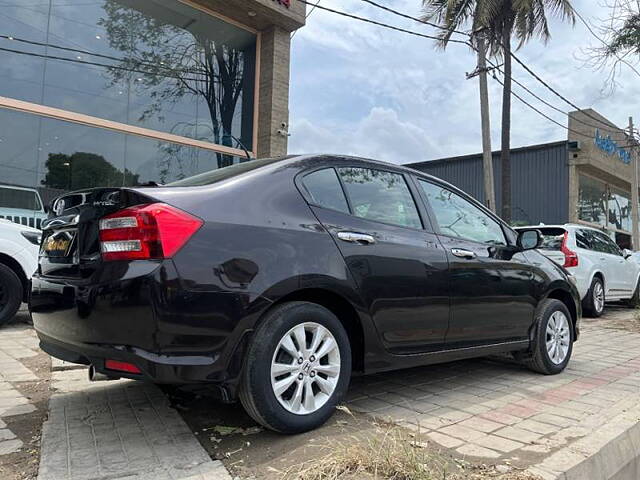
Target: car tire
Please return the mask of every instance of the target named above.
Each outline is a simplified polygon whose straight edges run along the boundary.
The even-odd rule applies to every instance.
[[[351,350],[348,336],[342,324],[334,314],[322,306],[306,302],[289,302],[277,306],[266,314],[255,331],[247,353],[239,390],[240,401],[249,415],[266,428],[282,433],[293,434],[311,430],[325,423],[331,416],[346,394],[351,376]],[[305,339],[298,342],[302,331]],[[314,353],[320,354],[320,358],[315,358]],[[324,339],[320,342],[316,341],[316,337]],[[299,347],[304,342],[304,348]]]
[[[547,375],[554,375],[562,372],[568,364],[572,354],[574,339],[574,332],[571,315],[565,304],[558,300],[552,299],[546,299],[539,305],[535,321],[536,327],[531,349],[524,359],[524,364],[533,371]]]
[[[604,312],[606,299],[603,280],[598,277],[594,277],[588,292],[583,302],[583,308],[585,315],[596,318],[601,316]]]
[[[18,310],[22,302],[23,294],[23,288],[20,279],[13,270],[4,264],[0,264],[0,326],[7,324],[14,316]]]

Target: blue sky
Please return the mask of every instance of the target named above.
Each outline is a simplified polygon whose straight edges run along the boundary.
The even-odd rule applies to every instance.
[[[289,153],[341,153],[365,156],[397,163],[406,163],[481,151],[479,100],[477,79],[467,81],[464,74],[475,69],[476,57],[466,46],[451,44],[446,51],[437,50],[432,41],[362,23],[316,9],[292,40]],[[593,108],[618,125],[627,125],[629,115],[635,115],[640,124],[640,79],[632,72],[623,70],[619,78],[619,87],[612,93],[602,91],[608,71],[597,71],[585,64],[585,49],[599,43],[579,21],[574,26],[554,20],[551,24],[552,40],[546,45],[535,38],[516,54],[553,86],[582,108]],[[513,99],[512,147],[565,139],[568,133]],[[322,0],[322,5],[432,35],[432,28],[390,14],[358,0]],[[493,149],[500,149],[501,86],[491,79],[490,92]],[[513,76],[544,98],[566,111],[572,109],[538,83],[515,63]],[[608,12],[595,0],[573,0],[573,6],[587,19],[597,25]],[[420,15],[421,0],[378,0],[384,4],[412,15]],[[546,107],[525,93],[521,95],[563,125],[567,125],[567,117]]]

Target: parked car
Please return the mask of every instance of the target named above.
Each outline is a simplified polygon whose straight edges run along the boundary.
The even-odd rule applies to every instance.
[[[639,303],[640,265],[632,259],[632,252],[620,249],[612,239],[600,230],[582,225],[567,224],[560,226],[535,226],[543,234],[543,241],[539,251],[568,270],[575,278],[585,314],[598,318],[604,311],[606,301],[623,301],[635,307]],[[522,227],[528,229],[533,227]]]
[[[158,187],[88,189],[89,201],[66,210],[44,223],[43,251],[31,294],[30,307],[42,350],[63,360],[89,365],[89,373],[172,384],[211,383],[223,401],[240,400],[253,419],[275,431],[293,433],[313,429],[328,419],[345,396],[352,372],[365,374],[510,351],[536,372],[556,375],[567,366],[579,331],[581,308],[577,291],[564,270],[534,250],[542,239],[537,229],[516,232],[480,204],[450,184],[410,169],[375,161],[337,156],[297,156],[250,161]]]
[[[30,287],[30,278],[37,268],[38,262],[38,254],[41,234],[39,230],[15,223],[5,219],[0,219],[0,326],[5,324],[14,317],[22,302],[26,302]]]
[[[20,224],[36,228],[40,228],[41,224],[47,217],[47,213],[39,193],[36,189],[31,188],[0,184],[0,217],[14,222]]]

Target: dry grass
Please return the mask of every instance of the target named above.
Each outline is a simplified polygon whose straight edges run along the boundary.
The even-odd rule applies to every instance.
[[[361,436],[355,435],[345,440],[326,446],[316,446],[326,450],[327,454],[288,470],[281,477],[287,480],[424,480],[539,480],[539,478],[514,467],[510,467],[510,472],[499,473],[492,465],[476,464],[450,456],[435,444],[426,441],[420,434],[416,434],[396,425],[376,422],[375,435]]]
[[[307,480],[322,480],[368,478],[399,480],[447,480],[457,478],[448,474],[452,462],[439,454],[416,436],[398,427],[378,423],[375,436],[367,438],[356,436],[331,446],[326,446],[327,454],[286,472],[284,477],[288,479]]]

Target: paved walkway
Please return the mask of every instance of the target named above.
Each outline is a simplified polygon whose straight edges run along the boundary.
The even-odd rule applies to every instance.
[[[523,462],[528,465],[539,465],[531,470],[545,478],[555,478],[554,474],[576,465],[593,452],[581,452],[578,456],[558,458],[550,454],[592,434],[627,413],[638,408],[640,388],[640,334],[604,328],[586,321],[583,325],[583,335],[575,346],[573,358],[568,369],[558,376],[542,376],[505,361],[475,360],[408,370],[359,379],[353,382],[349,399],[351,409],[401,424],[421,433],[434,442],[463,456],[490,460],[494,463]],[[638,422],[640,412],[635,418],[631,415],[621,425],[630,428]],[[628,316],[634,312],[626,310]]]
[[[41,458],[38,480],[116,480],[166,480],[191,479],[222,480],[231,478],[220,461],[212,461],[177,412],[170,407],[166,398],[159,389],[152,385],[128,380],[100,382],[88,382],[86,368],[53,372],[52,387],[58,392],[51,397],[49,418],[43,427]]]
[[[29,327],[22,325],[10,327],[4,327],[0,333],[0,455],[5,455],[19,451],[23,447],[23,443],[10,429],[3,420],[18,415],[26,414],[34,411],[36,407],[30,403],[28,398],[22,395],[15,387],[20,382],[35,381],[39,378],[19,361],[37,355],[38,344],[34,333]]]

